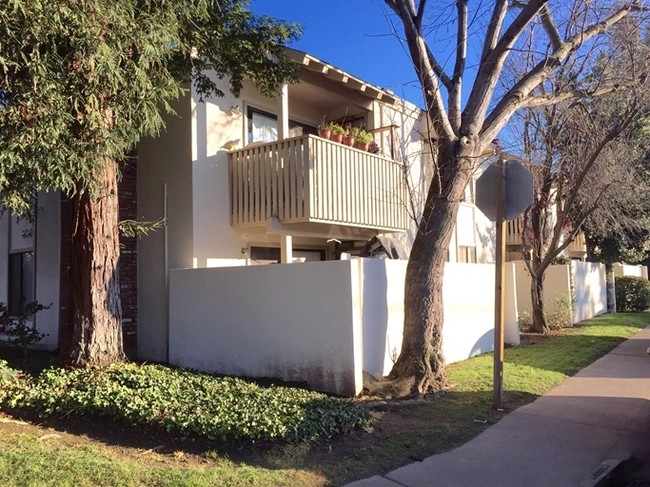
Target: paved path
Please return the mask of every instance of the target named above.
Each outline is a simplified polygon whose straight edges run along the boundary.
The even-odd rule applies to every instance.
[[[644,460],[650,460],[650,356],[646,353],[650,343],[650,327],[648,327],[534,402],[516,410],[475,438],[459,448],[395,470],[383,476],[376,476],[350,484],[346,487],[453,487],[492,486],[507,487],[592,486],[614,466],[632,456]]]

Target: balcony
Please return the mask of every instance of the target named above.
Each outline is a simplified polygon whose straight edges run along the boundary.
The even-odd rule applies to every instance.
[[[368,230],[372,233],[403,231],[408,227],[408,217],[405,203],[407,196],[400,164],[387,158],[352,148],[311,135],[303,136],[234,151],[230,153],[230,178],[231,224],[236,227],[248,227],[264,225],[271,219],[277,219],[282,225],[319,224]]]
[[[518,218],[513,220],[507,221],[506,244],[510,249],[512,251],[519,251],[523,245],[523,238],[525,227],[523,217]],[[568,256],[572,258],[578,258],[583,259],[586,255],[586,244],[584,232],[579,232],[574,239],[568,246],[565,251]]]

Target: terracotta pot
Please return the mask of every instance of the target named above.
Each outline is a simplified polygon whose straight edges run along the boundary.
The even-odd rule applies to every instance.
[[[332,136],[331,130],[327,129],[320,129],[318,133],[319,137],[329,140],[331,139],[331,134]]]
[[[369,145],[369,144],[360,143],[356,142],[354,146],[356,148],[363,151],[368,151]]]
[[[354,136],[344,136],[343,139],[343,144],[349,146],[349,147],[353,147],[355,142]]]
[[[337,133],[336,134],[332,133],[330,139],[331,140],[338,143],[341,143],[343,138],[343,134]]]

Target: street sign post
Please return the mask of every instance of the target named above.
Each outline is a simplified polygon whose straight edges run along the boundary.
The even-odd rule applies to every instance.
[[[505,221],[517,218],[534,200],[534,186],[533,175],[517,161],[511,160],[505,161],[501,160],[487,168],[477,181],[476,186],[476,205],[488,218],[496,223],[495,296],[494,355],[493,380],[493,407],[498,410],[503,409],[503,374],[504,352],[504,320],[505,296],[503,290],[505,282],[505,254],[506,228]]]

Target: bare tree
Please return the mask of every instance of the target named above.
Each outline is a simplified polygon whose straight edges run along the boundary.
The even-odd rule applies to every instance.
[[[639,137],[628,130],[648,111],[647,79],[649,66],[648,48],[640,39],[638,25],[632,22],[623,22],[613,30],[607,55],[601,55],[585,78],[590,87],[589,93],[595,93],[605,83],[625,88],[613,91],[606,97],[595,98],[587,94],[578,100],[524,111],[520,118],[520,138],[523,142],[523,152],[536,176],[535,202],[525,213],[526,231],[522,234],[528,272],[531,276],[531,289],[533,330],[545,334],[548,330],[544,306],[544,274],[550,265],[570,244],[588,220],[592,228],[599,228],[603,234],[622,235],[639,230],[640,223],[633,211],[639,199],[645,199],[648,188],[641,170],[645,155],[639,144]],[[575,85],[576,72],[570,64],[557,71],[551,82],[539,87],[537,91],[545,95],[551,90],[556,93],[567,91],[567,87]]]
[[[443,388],[447,385],[442,346],[443,313],[442,286],[446,255],[463,192],[484,151],[516,111],[524,108],[552,105],[562,100],[582,96],[576,89],[543,97],[533,91],[584,46],[593,44],[605,31],[640,8],[636,1],[628,0],[604,6],[602,0],[597,7],[588,0],[557,4],[544,0],[531,0],[511,6],[508,1],[480,2],[471,12],[468,0],[455,0],[453,63],[450,74],[428,43],[427,35],[433,30],[426,21],[427,13],[442,14],[445,7],[422,0],[384,0],[394,13],[422,89],[426,109],[438,149],[437,171],[429,188],[417,235],[412,248],[406,274],[404,338],[400,355],[389,376],[391,388],[398,394],[422,393]],[[525,31],[530,28],[545,33],[546,49],[530,55],[537,63],[502,93],[497,93],[497,85],[502,76],[506,60],[512,51],[519,48]],[[468,49],[480,41],[478,57],[472,64],[477,70],[473,81],[468,67]],[[467,81],[472,87],[467,100],[463,105],[463,87]],[[600,93],[615,89],[603,86]]]

